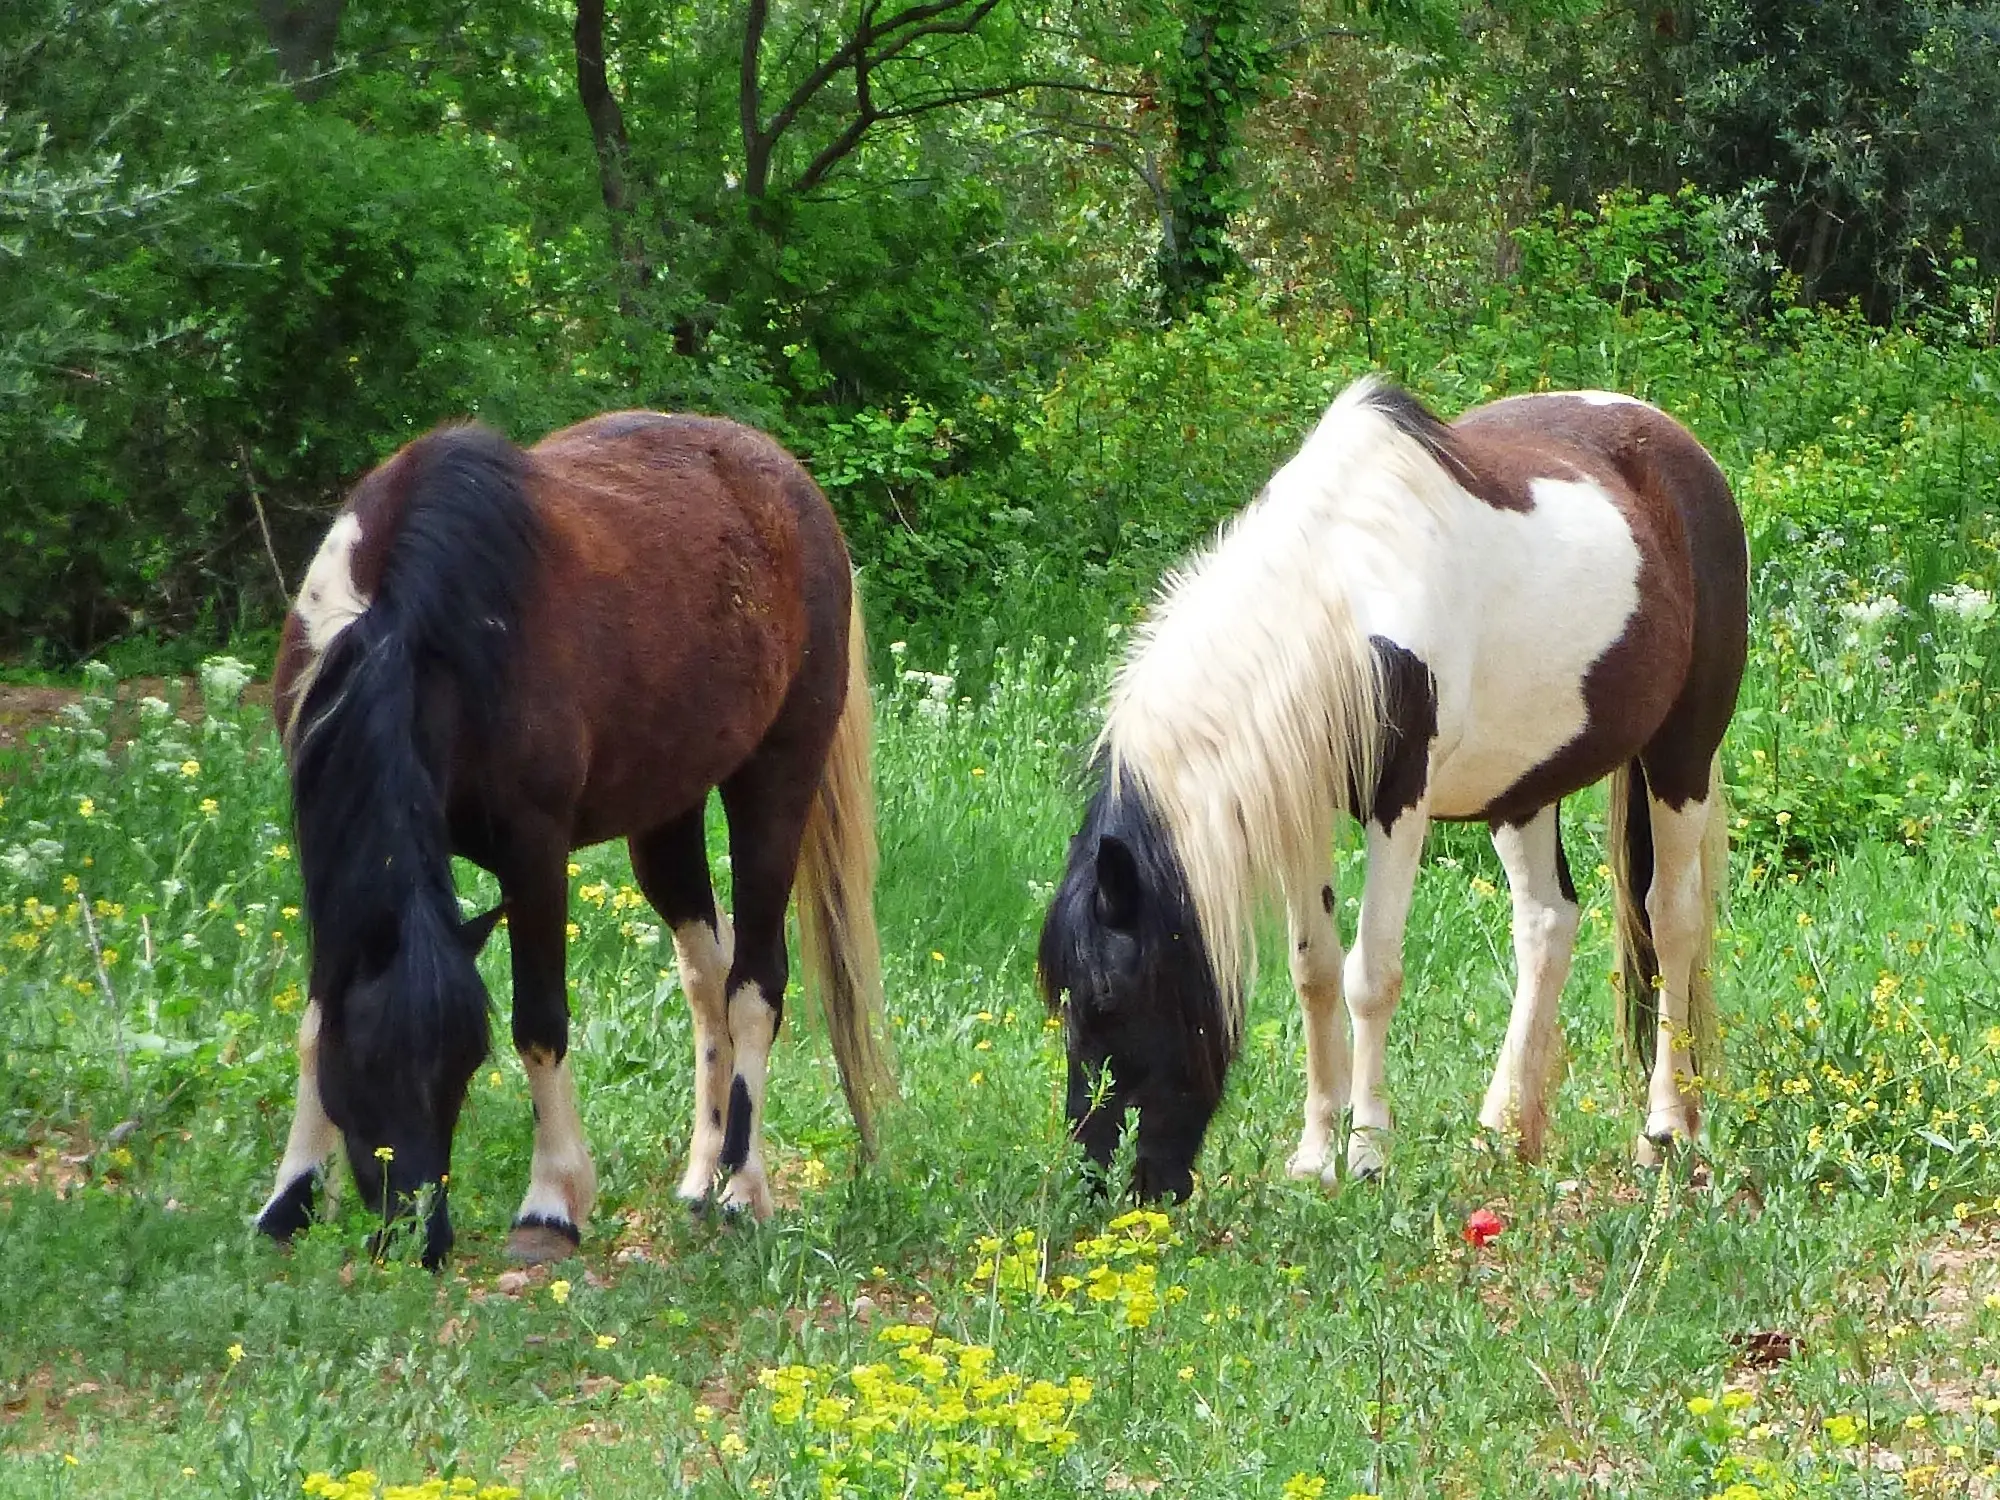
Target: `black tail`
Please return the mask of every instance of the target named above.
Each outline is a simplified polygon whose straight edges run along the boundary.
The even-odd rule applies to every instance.
[[[405,503],[375,595],[366,610],[328,645],[296,716],[291,758],[294,809],[306,909],[313,939],[312,993],[346,1029],[349,1047],[392,1072],[461,1049],[483,1056],[489,1041],[486,993],[459,932],[446,817],[447,777],[457,736],[492,732],[503,706],[540,532],[527,492],[528,460],[519,449],[483,427],[458,427],[426,436],[400,456]],[[386,1001],[363,1014],[340,1015],[345,998],[358,982]]]
[[[1642,1071],[1650,1071],[1654,1063],[1659,1010],[1658,984],[1660,972],[1646,903],[1653,879],[1654,855],[1646,776],[1636,758],[1612,773],[1607,818],[1607,851],[1613,875],[1616,932],[1620,966],[1620,1002],[1617,1015],[1619,1035],[1628,1055],[1637,1061]]]

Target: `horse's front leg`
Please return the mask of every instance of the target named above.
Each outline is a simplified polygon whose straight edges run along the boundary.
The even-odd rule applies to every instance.
[[[564,976],[568,903],[566,840],[550,840],[536,858],[510,869],[503,881],[512,946],[514,1042],[528,1076],[535,1113],[535,1139],[530,1183],[506,1245],[509,1258],[531,1263],[565,1258],[576,1250],[596,1196],[596,1176],[578,1111],[575,1086],[568,1058],[568,1003]]]
[[[315,1213],[315,1191],[323,1163],[339,1143],[339,1132],[322,1105],[318,1083],[318,1040],[322,1016],[317,1001],[309,1001],[302,1019],[298,1041],[299,1076],[294,1115],[273,1192],[256,1217],[259,1231],[283,1243],[307,1227]]]
[[[1301,1140],[1286,1169],[1295,1178],[1316,1179],[1331,1188],[1337,1177],[1334,1141],[1350,1098],[1350,1041],[1340,1021],[1342,986],[1342,948],[1335,916],[1334,889],[1330,881],[1288,880],[1286,894],[1291,976],[1300,1001],[1305,1034],[1307,1091]]]
[[[1344,964],[1344,988],[1353,1031],[1354,1065],[1352,1124],[1348,1148],[1348,1169],[1358,1176],[1377,1176],[1383,1169],[1392,1121],[1385,1090],[1386,1038],[1403,986],[1402,942],[1428,824],[1428,795],[1397,812],[1387,827],[1371,818],[1367,825],[1367,867],[1356,941]]]
[[[1513,907],[1513,939],[1517,968],[1517,984],[1505,1040],[1479,1118],[1488,1130],[1515,1137],[1522,1160],[1538,1160],[1542,1150],[1559,999],[1569,973],[1580,915],[1573,883],[1562,851],[1557,805],[1551,804],[1520,825],[1495,825],[1491,836],[1508,878]]]

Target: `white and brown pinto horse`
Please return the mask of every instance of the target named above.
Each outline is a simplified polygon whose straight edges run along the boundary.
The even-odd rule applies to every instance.
[[[520,1259],[552,1259],[577,1246],[597,1185],[568,1062],[567,861],[573,848],[624,836],[639,886],[671,930],[694,1025],[695,1113],[683,1197],[704,1202],[721,1176],[725,1206],[768,1215],[772,1202],[759,1142],[767,1065],[788,978],[785,914],[797,875],[801,934],[864,1149],[872,1145],[872,1109],[894,1089],[882,1045],[866,653],[847,551],[830,507],[807,473],[770,438],[727,421],[629,411],[594,418],[523,450],[481,427],[445,427],[412,442],[362,480],[333,525],[287,618],[274,686],[291,778],[312,959],[295,1120],[260,1229],[282,1240],[309,1222],[319,1166],[341,1140],[363,1197],[387,1217],[428,1196],[423,1259],[436,1265],[452,1242],[444,1198],[454,1130],[470,1079],[488,1050],[488,997],[472,959],[498,913],[461,927],[450,859],[462,854],[497,876],[512,940],[513,1037],[536,1105],[532,1175],[508,1247]],[[736,912],[735,931],[712,897],[703,816],[714,787],[727,814]]]
[[[1611,775],[1611,833],[1627,1037],[1650,1068],[1641,1153],[1697,1130],[1697,1051],[1713,1030],[1709,958],[1727,845],[1716,754],[1734,707],[1747,647],[1747,549],[1740,517],[1722,472],[1688,431],[1648,404],[1600,392],[1503,399],[1444,425],[1410,395],[1367,380],[1346,391],[1260,497],[1167,589],[1116,678],[1097,761],[1101,776],[1042,932],[1038,967],[1051,1005],[1068,994],[1069,1117],[1091,1158],[1108,1163],[1127,1108],[1138,1110],[1137,1189],[1183,1195],[1239,1041],[1258,899],[1282,896],[1307,1042],[1306,1123],[1289,1171],[1332,1184],[1341,1122],[1351,1102],[1350,1171],[1379,1170],[1392,1117],[1384,1091],[1385,1036],[1403,985],[1403,933],[1427,828],[1434,819],[1487,821],[1511,888],[1518,977],[1510,1024],[1479,1119],[1533,1157],[1542,1149],[1558,999],[1569,970],[1580,914],[1558,830],[1558,800]],[[1343,960],[1329,860],[1336,816],[1365,821],[1368,863],[1356,941]],[[1352,1027],[1352,1055],[1337,1014],[1344,995]]]

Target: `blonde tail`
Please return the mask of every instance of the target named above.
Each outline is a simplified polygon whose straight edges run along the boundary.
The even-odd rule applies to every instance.
[[[858,583],[852,596],[848,645],[849,668],[846,700],[824,768],[821,788],[806,825],[796,892],[803,960],[825,1013],[843,1089],[857,1127],[864,1157],[873,1158],[876,1148],[875,1115],[878,1105],[895,1100],[898,1092],[886,1038],[881,961],[873,907],[877,854],[871,762],[872,710],[863,619]]]
[[[1728,889],[1729,809],[1718,751],[1711,761],[1708,783],[1708,819],[1700,849],[1701,907],[1705,917],[1690,982],[1689,1025],[1694,1037],[1693,1052],[1698,1074],[1711,1082],[1720,1074],[1722,1061],[1721,1037],[1714,982],[1716,932],[1721,923]]]
[[[1643,770],[1635,759],[1612,773],[1606,831],[1613,880],[1621,997],[1616,1016],[1623,1051],[1644,1070],[1651,1070],[1657,1034],[1659,966],[1645,900],[1653,878],[1653,846],[1648,794]],[[1719,1031],[1713,980],[1714,935],[1721,916],[1720,901],[1727,888],[1728,812],[1718,753],[1711,762],[1707,792],[1708,816],[1700,853],[1701,905],[1707,915],[1690,979],[1688,1019],[1697,1071],[1711,1077],[1720,1065]]]

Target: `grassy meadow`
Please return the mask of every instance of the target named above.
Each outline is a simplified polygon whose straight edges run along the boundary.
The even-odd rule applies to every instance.
[[[1629,1165],[1636,1085],[1614,1052],[1600,803],[1580,798],[1566,826],[1588,913],[1563,1018],[1566,1053],[1547,1161],[1528,1168],[1476,1141],[1473,1121],[1511,989],[1506,891],[1483,829],[1438,829],[1409,927],[1409,985],[1391,1047],[1399,1130],[1387,1179],[1328,1193],[1284,1178],[1303,1090],[1301,1029],[1280,965],[1268,964],[1195,1199],[1159,1217],[1083,1198],[1059,1120],[1061,1037],[1032,990],[1031,942],[1072,825],[1103,650],[1036,643],[983,664],[980,692],[889,645],[877,701],[886,962],[904,1091],[879,1166],[858,1173],[824,1038],[798,1005],[774,1058],[769,1129],[782,1210],[763,1226],[692,1217],[673,1200],[691,1106],[688,1021],[662,937],[617,845],[580,853],[574,877],[574,1053],[604,1193],[580,1260],[524,1274],[498,1254],[526,1175],[532,1127],[521,1068],[503,1052],[480,1074],[459,1132],[452,1186],[460,1249],[443,1275],[363,1258],[367,1224],[354,1205],[283,1254],[250,1232],[290,1115],[304,943],[279,757],[263,711],[237,703],[249,669],[211,660],[190,705],[136,697],[99,670],[81,699],[0,767],[0,1486],[6,1496],[704,1495],[1705,1496],[1993,1495],[2000,1452],[2000,1016],[1993,999],[2000,856],[1991,819],[1996,696],[1979,681],[2000,640],[1991,598],[1963,580],[1908,601],[1795,566],[1761,578],[1756,651],[1729,760],[1739,849],[1719,963],[1729,1053],[1700,1150],[1649,1176]],[[1874,777],[1883,790],[1828,827],[1821,804]],[[1506,1227],[1475,1245],[1465,1221],[1484,1208]],[[1340,854],[1350,926],[1358,850]],[[484,963],[504,997],[504,932]]]

